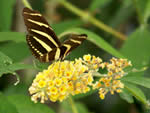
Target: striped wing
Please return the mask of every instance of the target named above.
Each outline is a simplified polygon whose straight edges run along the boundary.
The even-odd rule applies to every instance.
[[[78,35],[76,34],[72,34],[69,39],[70,40],[67,40],[58,48],[53,49],[52,51],[43,55],[40,61],[45,62],[49,62],[55,59],[56,60],[61,59],[61,60],[65,58],[69,53],[80,45],[87,37],[87,35],[85,34]]]
[[[61,44],[53,30],[45,19],[38,11],[34,11],[28,8],[24,8],[23,11],[23,15],[25,24],[27,28],[28,34],[26,38],[27,40],[27,42],[34,56],[39,59],[45,54],[50,52],[53,51],[54,48],[57,48],[61,46]]]
[[[72,34],[70,38],[68,39],[70,40],[66,40],[62,45],[60,48],[61,50],[61,57],[60,55],[61,59],[64,59],[65,57],[66,56],[73,50],[79,46],[80,44],[81,46],[81,44],[87,37],[87,35],[85,34],[78,35],[76,34]]]
[[[33,55],[42,62],[49,62],[53,60],[64,59],[70,52],[81,44],[87,37],[87,35],[83,34],[79,35],[75,34],[72,34],[69,39],[70,40],[67,40],[63,43],[61,44],[53,30],[45,19],[38,11],[34,11],[30,9],[26,8],[24,8],[23,11],[23,15],[25,24],[27,28],[28,33],[26,37],[27,42],[31,50]]]

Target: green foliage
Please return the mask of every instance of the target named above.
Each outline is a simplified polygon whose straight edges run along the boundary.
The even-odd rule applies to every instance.
[[[14,42],[7,42],[3,44],[2,43],[0,50],[1,51],[6,54],[15,62],[20,62],[32,54],[31,53],[29,50],[29,47],[27,47],[27,44],[23,42],[16,43]],[[22,54],[17,54],[20,53]],[[15,50],[15,54],[14,52]]]
[[[144,15],[144,21],[147,22],[149,18],[150,14],[150,1],[148,0],[145,6]]]
[[[110,18],[108,23],[110,23],[108,24],[114,28],[118,28],[118,26],[122,24],[133,15],[134,10],[133,7],[129,1],[129,3],[125,3],[128,1],[126,0],[120,5],[120,7],[119,8],[114,15]]]
[[[127,82],[122,82],[125,84],[125,88],[133,95],[140,101],[146,105],[147,105],[147,101],[145,95],[141,89],[137,87],[135,87],[137,86]]]
[[[0,67],[1,68],[0,73],[0,77],[4,74],[9,74],[7,73],[11,74],[9,73],[13,74],[16,74],[15,71],[23,69],[30,69],[34,68],[30,65],[17,63],[14,63],[9,65],[5,64],[1,64]]]
[[[150,15],[148,14],[150,14],[149,11],[150,4],[149,6],[150,2],[149,4],[150,1],[148,0],[134,0],[134,2],[133,3],[137,11],[137,15],[139,16],[139,20],[141,23],[145,23],[143,22],[147,23],[147,20]]]
[[[1,99],[0,106],[0,113],[19,113],[16,107],[8,100],[6,96],[4,96],[1,92],[0,95],[0,101]]]
[[[120,94],[119,92],[120,97],[125,100],[129,103],[133,103],[134,101],[132,94],[126,89],[124,88]]]
[[[9,2],[5,0],[1,0],[0,5],[0,12],[1,16],[0,20],[1,22],[0,27],[0,31],[9,31],[11,27],[11,24],[13,12],[12,7],[13,9],[16,1],[17,0],[9,0]]]
[[[24,33],[16,32],[0,32],[0,40],[1,42],[0,51],[8,55],[14,62],[18,62],[21,61],[30,55],[29,51],[27,47],[27,44],[25,42],[25,35]],[[21,53],[22,54],[17,54],[17,53]]]
[[[126,41],[121,49],[121,53],[126,56],[129,60],[131,60],[133,65],[135,68],[139,68],[147,66],[149,62],[150,56],[150,51],[149,53],[150,48],[149,43],[150,45],[150,40],[149,35],[150,37],[150,32],[146,29],[140,28],[138,29],[129,36],[127,41]]]
[[[49,65],[49,63],[43,63],[37,60],[34,60],[33,63],[34,63],[34,67],[38,70],[41,71],[45,69],[47,69],[47,68]]]
[[[55,113],[51,108],[45,105],[41,104],[37,103],[39,104],[35,104],[32,102],[31,101],[29,97],[22,95],[11,95],[13,96],[8,96],[9,101],[15,105],[19,113],[30,113],[28,112],[35,113],[44,113],[42,112],[47,113]]]
[[[69,20],[62,22],[58,23],[53,25],[54,24],[51,25],[55,32],[55,33],[59,35],[60,34],[69,29],[82,25],[84,23],[79,19],[71,19],[73,20]],[[60,28],[61,28],[61,29],[60,30]]]
[[[39,11],[42,13],[44,12],[44,5],[41,4],[44,4],[44,0],[40,0],[36,1],[34,0],[30,0],[32,1],[29,1],[34,10],[38,10]]]
[[[17,80],[16,84],[18,81],[19,83],[19,79],[20,80],[18,75],[15,71],[23,69],[32,68],[32,66],[30,65],[18,63],[13,63],[12,59],[11,59],[6,55],[4,53],[0,52],[0,77],[5,74],[11,74],[16,76]]]
[[[8,41],[21,42],[25,42],[25,33],[17,32],[0,32],[0,39],[1,43],[3,41]]]
[[[141,77],[143,76],[139,77],[141,76],[128,76],[130,75],[127,76],[122,78],[122,81],[124,81],[132,83],[143,86],[147,88],[150,88],[150,78],[146,77]]]
[[[1,65],[8,64],[12,64],[12,59],[5,55],[4,53],[0,52],[0,63]]]
[[[149,67],[150,57],[150,32],[148,28],[149,27],[150,9],[150,0],[125,0],[121,1],[105,0],[91,0],[91,2],[87,1],[87,3],[85,3],[86,0],[82,1],[78,1],[82,8],[82,5],[88,6],[90,7],[85,9],[89,12],[89,16],[81,10],[77,8],[73,8],[68,5],[67,9],[81,18],[75,18],[71,16],[69,18],[62,17],[67,14],[71,12],[65,10],[63,14],[58,15],[63,19],[58,23],[55,23],[51,25],[54,30],[59,37],[63,40],[63,36],[69,33],[88,34],[88,41],[85,45],[78,48],[72,54],[71,58],[75,58],[80,56],[87,52],[92,51],[94,55],[97,54],[93,48],[97,47],[97,50],[104,50],[104,52],[100,51],[99,52],[100,57],[105,57],[104,60],[106,60],[112,56],[120,58],[126,58],[132,62],[133,66],[128,69],[128,75],[123,77],[120,81],[124,83],[125,87],[121,93],[119,94],[121,98],[129,103],[134,103],[135,98],[145,105],[148,105],[147,98],[142,90],[145,88],[150,89],[150,83],[149,72],[144,71],[138,72],[129,72],[133,69],[139,70],[145,67]],[[29,64],[23,61],[28,57],[32,55],[28,47],[26,42],[25,33],[15,32],[11,31],[12,26],[15,26],[14,22],[13,22],[15,14],[15,6],[16,0],[0,0],[0,13],[1,15],[0,22],[1,20],[0,29],[0,79],[7,74],[11,75],[15,75],[19,81],[18,73],[15,71],[27,69],[42,71],[48,67],[49,63],[40,63],[39,61],[35,60]],[[28,84],[24,87],[20,85],[19,89],[8,86],[8,88],[4,87],[5,94],[9,94],[9,96],[6,96],[2,93],[0,93],[0,113],[55,113],[50,107],[42,104],[36,104],[32,103],[28,96],[18,95],[17,94],[21,86],[23,92],[28,92],[27,89]],[[90,21],[90,16],[94,17],[98,20],[99,24],[103,23],[107,24],[112,27],[123,32],[127,35],[126,40],[121,43],[115,39],[113,32],[111,36],[107,34],[112,33],[104,27],[98,27],[98,25]],[[45,1],[43,0],[35,1],[37,0],[31,0],[31,5],[34,9],[38,10],[44,14]],[[86,105],[76,101],[75,105],[77,108],[79,113],[87,113],[89,112]],[[61,104],[62,111],[72,112],[70,103],[69,105],[67,101],[59,104]],[[96,92],[98,90],[93,90],[85,94],[74,95],[73,99],[81,99],[82,97],[86,97]],[[33,71],[24,71],[32,75]],[[11,94],[9,88],[13,90],[14,95]],[[72,5],[77,2],[72,1]],[[61,11],[65,8],[60,7]],[[70,1],[65,0],[68,4]],[[23,75],[22,71],[19,75]],[[147,78],[144,74],[148,74]],[[62,5],[63,7],[63,2],[60,2]],[[22,15],[19,12],[18,15]],[[149,95],[150,91],[147,91]],[[116,3],[120,5],[115,5]],[[141,85],[143,89],[141,90]],[[60,13],[58,9],[58,13]],[[59,1],[56,2],[59,3]]]
[[[85,105],[79,102],[76,102],[75,105],[79,113],[89,113]],[[61,107],[62,111],[66,111],[67,113],[67,111],[72,112],[72,110],[71,106],[72,108],[71,103],[70,104],[68,99],[67,101],[61,103]]]
[[[45,105],[41,104],[37,103],[39,104],[35,104],[32,102],[31,101],[29,97],[22,95],[12,95],[7,97],[5,96],[1,93],[0,94],[0,101],[1,99],[0,108],[0,113],[44,113],[42,112],[47,113],[55,113],[51,108]]]
[[[101,7],[109,3],[111,0],[92,0],[92,2],[89,9],[91,11],[93,11],[100,8]]]
[[[139,28],[129,36],[127,41],[126,41],[121,49],[121,53],[128,58],[132,62],[133,66],[133,67],[138,69],[142,68],[146,66],[148,66],[150,57],[150,53],[149,52],[150,48],[149,44],[150,42],[150,38],[149,40],[150,32],[146,30],[148,29]],[[149,79],[145,80],[147,79],[143,77],[141,77],[144,73],[145,72],[142,72],[138,73],[129,73],[128,76],[125,77],[121,80],[124,81],[125,81],[136,84],[149,88]],[[145,104],[146,103],[146,99],[142,91],[140,91],[140,89],[135,88],[135,86],[132,87],[132,84],[131,87],[130,86],[125,87],[130,91],[130,87],[134,89],[131,91],[133,95],[137,98],[141,97],[141,102],[142,100]],[[140,94],[140,93],[142,94],[137,96],[136,94]],[[140,96],[144,96],[142,97]]]
[[[123,57],[119,52],[112,47],[110,47],[112,46],[108,44],[103,38],[99,36],[94,33],[84,29],[76,28],[72,28],[74,29],[67,30],[63,33],[61,34],[64,35],[70,33],[78,33],[79,35],[79,33],[83,34],[87,34],[88,37],[87,40],[93,43],[99,47],[100,48],[104,50],[112,55],[116,56],[117,57]]]

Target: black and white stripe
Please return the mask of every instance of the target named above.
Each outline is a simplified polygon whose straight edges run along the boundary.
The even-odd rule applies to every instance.
[[[83,34],[82,35],[72,34],[69,39],[70,40],[66,40],[64,43],[60,43],[60,42],[55,33],[43,16],[37,11],[34,11],[28,8],[24,8],[23,11],[23,15],[25,24],[27,28],[28,33],[26,39],[29,46],[31,50],[33,55],[42,62],[49,62],[53,60],[64,59],[66,55],[67,55],[74,49],[80,45],[87,37],[87,35]]]

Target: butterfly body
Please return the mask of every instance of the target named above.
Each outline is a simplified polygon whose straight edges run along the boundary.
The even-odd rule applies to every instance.
[[[28,33],[26,37],[26,40],[29,46],[31,51],[32,51],[33,56],[35,56],[39,61],[44,62],[49,62],[55,60],[61,59],[61,60],[65,58],[70,52],[81,44],[87,37],[87,35],[83,34],[80,35],[74,34],[71,35],[70,38],[62,43],[60,42],[55,33],[43,16],[37,11],[34,11],[28,8],[24,8],[23,11],[23,15],[25,24],[27,28]]]

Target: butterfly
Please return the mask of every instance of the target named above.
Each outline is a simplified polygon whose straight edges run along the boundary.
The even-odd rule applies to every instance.
[[[54,60],[59,60],[57,59],[63,60],[68,54],[82,43],[87,37],[87,35],[85,34],[72,34],[68,40],[65,40],[62,44],[56,35],[52,28],[45,19],[40,12],[32,10],[28,8],[24,8],[23,11],[24,22],[27,28],[28,33],[26,36],[26,40],[29,47],[32,52],[32,55],[40,61],[43,62],[50,62]]]

